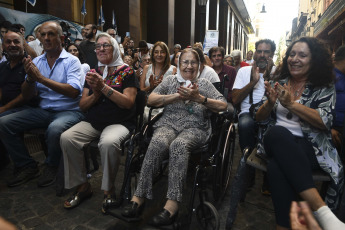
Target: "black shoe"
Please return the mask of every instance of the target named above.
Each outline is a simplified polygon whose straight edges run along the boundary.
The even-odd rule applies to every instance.
[[[121,205],[121,201],[117,200],[116,199],[116,195],[114,194],[112,195],[104,195],[104,199],[102,205],[102,213],[106,214],[108,209],[112,208],[116,208],[120,206]]]
[[[122,214],[122,216],[130,218],[137,218],[142,213],[144,206],[145,203],[140,206],[136,202],[132,201],[127,205],[125,206],[121,214]]]
[[[31,166],[26,166],[15,170],[14,174],[11,176],[7,182],[8,187],[14,187],[22,184],[26,182],[39,176],[40,175],[39,170],[37,166],[29,167]]]
[[[40,187],[45,187],[51,185],[55,182],[56,178],[57,171],[57,167],[49,166],[50,165],[45,165],[43,171],[41,175],[38,179],[37,185]]]
[[[162,210],[162,211],[153,217],[149,224],[155,226],[162,226],[169,225],[173,224],[175,220],[178,215],[178,212],[177,212],[172,216],[171,216],[169,211],[165,209]]]

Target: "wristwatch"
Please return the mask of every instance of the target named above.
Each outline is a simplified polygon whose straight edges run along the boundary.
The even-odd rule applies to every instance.
[[[207,102],[207,97],[205,97],[204,102],[203,100],[202,105],[205,105]]]
[[[112,88],[109,90],[108,91],[106,95],[108,98],[112,95],[114,90]]]

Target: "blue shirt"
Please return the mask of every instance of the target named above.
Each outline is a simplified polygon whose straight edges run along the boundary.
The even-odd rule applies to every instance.
[[[59,58],[55,62],[51,69],[47,61],[46,54],[41,55],[35,58],[33,62],[37,67],[43,76],[57,82],[63,83],[67,83],[80,92],[79,96],[76,98],[72,98],[68,97],[56,92],[51,89],[40,83],[36,82],[36,86],[40,99],[40,107],[44,109],[56,111],[79,110],[79,101],[81,97],[82,88],[80,80],[81,78],[81,64],[78,58],[74,56],[62,49]]]
[[[345,75],[341,71],[336,68],[334,68],[334,70],[336,77],[335,87],[336,91],[336,100],[335,109],[336,115],[333,126],[336,127],[343,127],[344,122],[345,104]]]

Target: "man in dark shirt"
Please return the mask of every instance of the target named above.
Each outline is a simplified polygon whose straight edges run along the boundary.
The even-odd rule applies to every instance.
[[[89,65],[91,69],[95,68],[98,62],[95,51],[95,41],[97,30],[97,26],[92,24],[89,24],[84,27],[86,40],[82,41],[79,46],[83,53],[84,53],[86,61],[85,62]]]
[[[22,60],[24,56],[24,40],[22,36],[15,32],[9,30],[3,37],[3,49],[7,54],[8,60],[0,64],[0,117],[22,110],[28,107],[28,103],[29,104],[33,105],[34,101],[26,102],[21,93],[21,86],[25,79],[26,72],[25,72]],[[0,169],[8,163],[7,155],[4,146],[0,140]]]
[[[214,47],[209,50],[209,57],[213,64],[213,68],[218,75],[221,83],[222,81],[223,83],[223,79],[226,74],[228,76],[228,80],[225,80],[224,89],[228,90],[224,92],[224,96],[226,97],[228,102],[232,102],[232,89],[236,76],[236,71],[234,67],[226,65],[223,64],[223,60],[225,55],[225,51],[223,47]]]

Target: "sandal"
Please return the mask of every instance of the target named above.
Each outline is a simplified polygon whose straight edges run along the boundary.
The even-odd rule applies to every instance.
[[[76,191],[71,197],[66,200],[64,204],[64,208],[69,209],[76,207],[84,200],[89,198],[92,196],[93,192],[90,184],[88,182],[87,188],[83,191]],[[69,204],[68,206],[66,203],[67,201]]]
[[[120,200],[116,200],[116,195],[114,194],[112,195],[104,195],[104,199],[102,205],[102,213],[105,214],[106,214],[108,209],[111,208],[115,208],[120,206],[121,205],[121,201]]]

